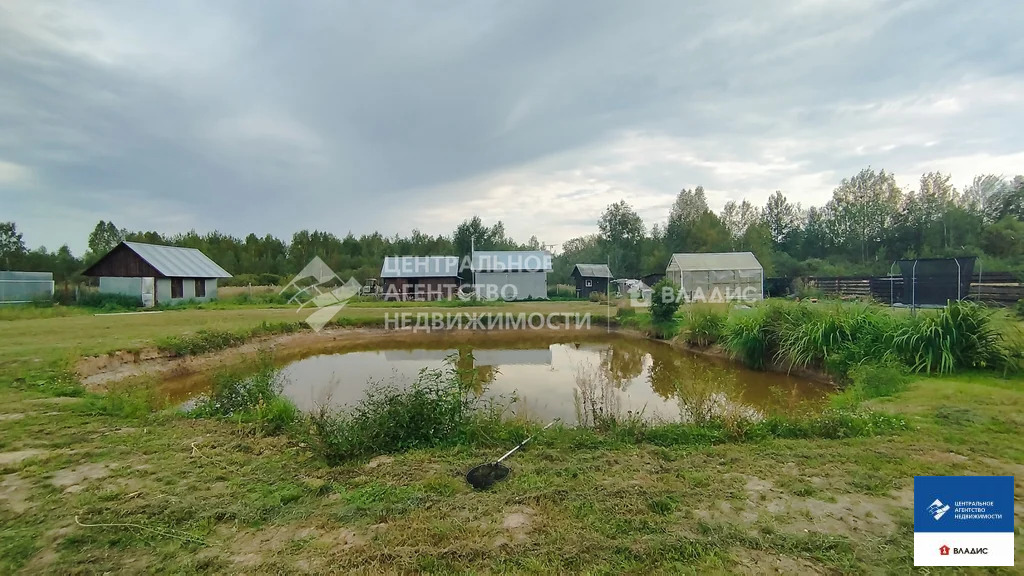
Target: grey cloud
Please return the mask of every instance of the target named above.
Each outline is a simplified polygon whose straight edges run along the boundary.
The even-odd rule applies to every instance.
[[[587,205],[565,222],[574,229],[608,203],[607,190],[643,189],[666,197],[646,199],[652,207],[667,204],[678,189],[704,183],[718,202],[817,178],[821,174],[849,175],[868,164],[901,172],[935,157],[1019,153],[1023,141],[1010,126],[1024,120],[1019,101],[979,101],[954,114],[914,115],[908,111],[946,93],[970,96],[969,84],[1021,87],[1024,45],[1015,26],[1024,8],[1002,2],[673,2],[489,2],[309,2],[140,4],[20,2],[0,9],[0,160],[26,167],[34,176],[32,184],[0,182],[7,217],[32,223],[26,235],[34,243],[69,243],[80,252],[93,219],[110,218],[128,228],[180,229],[184,221],[201,230],[287,234],[301,228],[406,233],[415,220],[425,232],[444,233],[469,214],[465,203],[489,191],[473,187],[495,175],[528,174],[509,181],[540,186],[550,174],[578,169],[608,180],[591,185],[567,181],[561,195]],[[615,145],[625,134],[645,134],[682,143],[702,161],[689,163],[671,157],[613,171]],[[732,171],[726,163],[767,164],[773,141],[790,141],[782,171]],[[441,205],[448,218],[419,223],[414,211]],[[42,229],[39,205],[60,204],[53,226]],[[796,199],[816,201],[831,189],[791,190]],[[901,102],[908,112],[885,118],[885,106]],[[530,231],[530,220],[508,222],[510,230]],[[518,202],[514,193],[493,201]]]

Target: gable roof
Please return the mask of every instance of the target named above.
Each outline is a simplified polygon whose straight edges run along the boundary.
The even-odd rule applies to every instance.
[[[613,277],[607,264],[576,264],[573,269],[571,275],[578,272],[580,277],[614,278]]]
[[[88,276],[92,270],[98,266],[121,246],[125,247],[151,266],[160,274],[165,277],[208,278],[228,278],[232,276],[198,249],[123,241],[86,270],[83,274]]]
[[[545,251],[475,251],[473,255],[471,265],[474,272],[552,272],[551,254]]]
[[[732,270],[764,270],[752,252],[725,252],[723,253],[678,253],[672,255],[669,266],[675,264],[680,270],[687,271]]]
[[[459,258],[455,256],[399,256],[395,257],[385,257],[381,272],[381,278],[410,278],[433,277],[454,277],[459,275]]]

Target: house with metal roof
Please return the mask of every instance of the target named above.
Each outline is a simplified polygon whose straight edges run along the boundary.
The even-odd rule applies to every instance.
[[[120,294],[139,298],[144,306],[148,307],[160,304],[169,304],[188,300],[205,301],[217,298],[218,279],[232,276],[198,249],[123,241],[82,273],[86,276],[99,278],[99,293]]]
[[[394,257],[385,257],[381,272],[383,300],[413,300],[417,301],[451,299],[460,286],[459,269],[459,258],[455,256],[398,256]]]
[[[762,300],[763,296],[764,269],[752,252],[729,252],[727,253],[681,253],[673,254],[666,268],[666,277],[680,287],[688,301],[699,301],[714,302]]]
[[[552,256],[546,251],[473,251],[471,258],[471,266],[474,286],[480,298],[490,300],[508,300],[547,299],[547,273],[552,272]]]
[[[570,277],[574,279],[576,286],[576,296],[583,298],[589,298],[591,293],[599,293],[607,295],[610,281],[613,277],[607,264],[576,264],[570,274]]]

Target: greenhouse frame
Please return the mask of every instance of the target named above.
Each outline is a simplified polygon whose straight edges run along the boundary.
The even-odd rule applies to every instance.
[[[759,301],[763,299],[764,269],[752,252],[728,252],[726,253],[681,253],[673,254],[666,269],[666,277],[682,289],[682,295],[686,301],[724,302],[731,301]]]

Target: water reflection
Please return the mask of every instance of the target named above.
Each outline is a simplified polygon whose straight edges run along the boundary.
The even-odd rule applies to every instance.
[[[758,415],[820,404],[829,390],[817,384],[782,374],[753,372],[734,365],[683,352],[658,342],[616,338],[602,342],[567,342],[528,347],[486,348],[467,345],[441,346],[317,355],[295,361],[282,368],[288,383],[284,391],[304,410],[324,402],[343,407],[358,402],[370,381],[384,381],[399,385],[410,382],[422,368],[440,368],[450,361],[467,387],[478,395],[500,399],[517,398],[508,408],[515,414],[540,421],[558,417],[570,422],[608,416],[641,415],[646,419],[697,421],[716,415]]]

